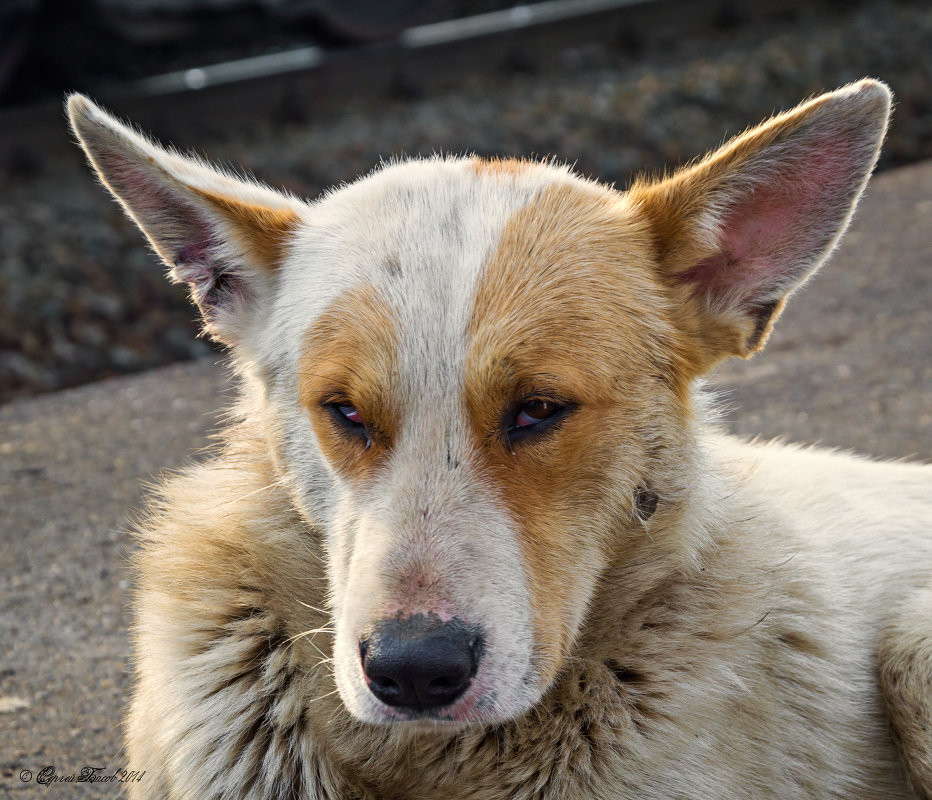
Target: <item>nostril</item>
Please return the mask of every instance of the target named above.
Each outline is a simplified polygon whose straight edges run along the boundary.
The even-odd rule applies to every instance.
[[[370,676],[370,685],[375,688],[371,690],[379,696],[399,697],[402,693],[402,688],[399,683],[389,677],[378,675]]]
[[[415,615],[405,619],[399,618],[376,624],[360,642],[360,657],[370,691],[385,704],[424,710],[449,705],[465,692],[477,670],[481,654],[481,634],[456,619],[443,623],[435,616]]]
[[[448,705],[463,693],[470,682],[469,675],[461,675],[455,677],[451,676],[438,678],[431,680],[420,694],[423,702],[439,706]]]
[[[381,688],[398,690],[400,687],[396,681],[388,677],[379,675],[373,675],[369,677],[371,682]]]

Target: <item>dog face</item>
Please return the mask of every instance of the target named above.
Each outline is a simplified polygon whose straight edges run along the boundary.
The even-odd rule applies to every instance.
[[[445,625],[461,626],[464,643],[461,672],[473,680],[460,701],[435,713],[441,719],[472,720],[513,715],[538,699],[569,651],[612,543],[632,524],[632,502],[648,450],[659,436],[646,409],[676,408],[675,332],[658,281],[650,277],[650,238],[623,197],[550,166],[456,160],[394,166],[322,204],[325,226],[302,232],[290,257],[304,263],[347,263],[318,312],[301,319],[292,299],[308,296],[307,275],[276,297],[272,329],[297,346],[281,364],[277,342],[262,343],[261,362],[272,365],[269,396],[281,429],[280,452],[310,518],[324,521],[336,624],[336,675],[348,707],[366,720],[410,718],[414,712],[393,710],[371,687],[382,671],[364,671],[359,649],[389,622],[418,618],[440,638]]]
[[[362,721],[459,724],[512,718],[537,703],[572,651],[606,566],[651,550],[653,560],[688,558],[687,543],[664,536],[684,491],[693,425],[692,382],[727,354],[749,355],[762,347],[787,295],[820,265],[841,235],[876,159],[889,111],[889,93],[880,83],[865,81],[814,100],[745,133],[708,158],[662,181],[638,181],[625,194],[579,178],[555,164],[458,158],[397,163],[311,204],[227,176],[150,144],[78,95],[69,102],[72,123],[93,165],[197,303],[210,333],[232,347],[235,358],[260,388],[256,404],[275,464],[306,521],[323,533],[335,634],[333,660],[337,687],[348,710]]]

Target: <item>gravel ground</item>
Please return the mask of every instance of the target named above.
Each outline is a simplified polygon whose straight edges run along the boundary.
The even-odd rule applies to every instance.
[[[505,73],[465,78],[442,92],[416,98],[386,98],[376,103],[348,100],[341,113],[299,124],[274,124],[262,120],[223,139],[215,135],[176,145],[198,147],[218,159],[244,166],[271,183],[312,198],[329,185],[349,180],[391,154],[471,151],[483,154],[554,155],[576,164],[580,172],[624,184],[636,170],[680,162],[719,143],[724,136],[808,96],[869,74],[890,82],[899,100],[881,168],[932,157],[932,7],[928,2],[879,1],[848,4],[845,10],[809,9],[784,18],[636,48],[632,42],[586,46],[554,53],[548,61]],[[196,337],[195,315],[179,287],[170,287],[137,233],[92,179],[76,155],[40,163],[7,163],[0,172],[0,401],[207,354],[211,345]]]

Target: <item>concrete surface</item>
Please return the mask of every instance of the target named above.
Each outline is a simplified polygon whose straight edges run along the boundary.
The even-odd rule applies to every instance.
[[[142,498],[141,483],[197,454],[226,399],[226,376],[221,366],[201,361],[0,406],[0,642],[0,798],[52,798],[117,797],[117,785],[61,783],[45,788],[34,781],[41,768],[52,765],[60,776],[76,774],[85,766],[105,767],[103,774],[135,766],[122,762],[119,724],[129,685],[126,605],[129,595],[127,516]],[[748,362],[730,362],[718,374],[715,382],[726,390],[730,428],[742,434],[815,441],[886,457],[932,458],[932,162],[881,175],[875,180],[840,251],[826,269],[790,305],[764,354]],[[22,769],[33,774],[30,783],[19,780]]]

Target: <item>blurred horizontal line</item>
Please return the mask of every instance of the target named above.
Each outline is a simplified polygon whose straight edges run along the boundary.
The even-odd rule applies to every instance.
[[[189,90],[198,90],[213,86],[266,77],[313,68],[325,61],[325,50],[314,45],[302,48],[166,73],[135,81],[128,85],[129,91],[136,91],[149,95],[160,95]]]
[[[547,0],[543,2],[515,6],[509,9],[410,28],[402,32],[396,43],[403,49],[412,50],[433,47],[586,16],[618,9],[662,2],[662,0]],[[137,92],[152,96],[169,94],[181,91],[196,91],[209,87],[297,72],[322,65],[329,58],[326,50],[315,45],[286,51],[181,70],[137,80],[123,87],[124,91]]]
[[[410,28],[401,34],[400,41],[405,47],[414,48],[438,45],[486,35],[492,35],[535,25],[546,24],[596,13],[627,7],[653,3],[661,0],[548,0],[543,2],[515,6],[509,9]]]
[[[516,63],[551,60],[558,49],[596,42],[619,43],[630,33],[634,42],[661,41],[720,24],[724,8],[734,5],[727,0],[541,0],[503,10],[411,28],[401,33],[397,39],[358,47],[333,49],[309,46],[174,71],[130,81],[67,87],[93,95],[116,111],[165,137],[189,141],[217,127],[262,116],[274,121],[305,118],[307,114],[321,115],[342,107],[348,97],[372,99],[451,85],[468,74],[502,71],[514,56]],[[0,165],[8,158],[46,160],[51,152],[75,150],[65,131],[60,101],[48,99],[29,106],[0,107]],[[759,0],[742,6],[733,23],[737,24],[802,7],[834,6],[837,0]]]

